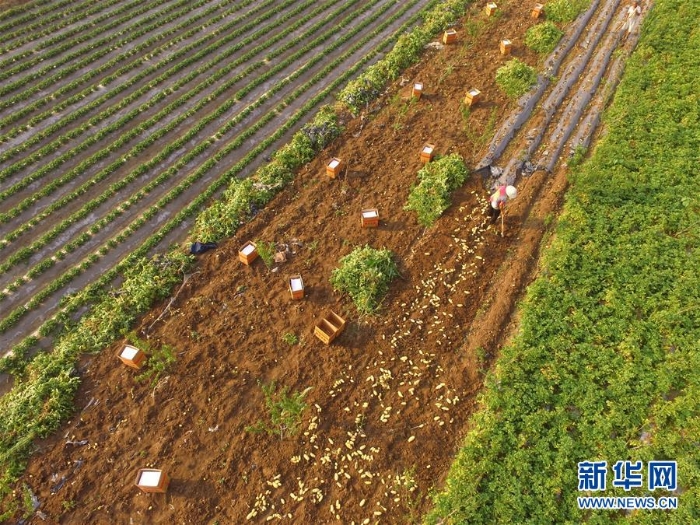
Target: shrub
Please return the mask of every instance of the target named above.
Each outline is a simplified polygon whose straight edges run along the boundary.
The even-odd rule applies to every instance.
[[[544,5],[544,11],[547,19],[553,22],[568,23],[574,20],[590,3],[588,0],[553,0]]]
[[[428,227],[433,225],[434,223],[451,204],[451,193],[465,182],[468,176],[468,170],[462,159],[457,154],[452,154],[427,164],[418,172],[419,184],[413,187],[409,195],[408,202],[404,209],[417,212],[419,224]]]
[[[534,69],[521,61],[517,59],[513,59],[498,69],[496,73],[496,83],[505,93],[509,98],[516,98],[527,92],[537,81],[537,74]]]
[[[525,35],[525,43],[529,48],[538,53],[544,54],[552,52],[564,33],[551,22],[547,21],[533,26],[528,29]]]
[[[377,308],[380,301],[388,290],[389,283],[399,275],[398,270],[392,256],[392,252],[387,249],[379,250],[366,246],[357,248],[339,260],[340,267],[333,270],[330,281],[335,290],[349,294],[358,310],[362,314],[373,313]]]

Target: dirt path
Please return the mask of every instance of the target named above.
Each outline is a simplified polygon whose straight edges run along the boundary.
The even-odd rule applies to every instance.
[[[279,521],[290,523],[416,523],[429,506],[428,491],[440,486],[468,424],[483,377],[512,321],[513,305],[535,272],[540,243],[557,211],[567,182],[564,162],[551,169],[522,173],[512,158],[540,163],[544,153],[565,147],[569,137],[551,130],[574,127],[578,93],[589,88],[587,77],[579,74],[549,121],[531,110],[514,130],[509,115],[520,112],[495,88],[495,70],[507,60],[498,53],[498,42],[505,34],[514,42],[514,55],[533,65],[538,61],[522,44],[525,30],[533,24],[529,6],[511,1],[498,19],[488,19],[475,7],[460,27],[460,44],[426,52],[425,61],[408,71],[366,115],[348,121],[345,135],[302,171],[296,180],[234,238],[205,255],[170,310],[159,322],[164,305],[153,310],[140,324],[140,336],[175,346],[179,361],[156,386],[141,383],[113,357],[119,346],[84,360],[79,370],[83,378],[76,417],[57,436],[42,443],[23,480],[38,497],[47,523],[231,523]],[[488,163],[504,168],[502,177],[514,177],[520,193],[507,210],[505,237],[484,217],[488,182],[475,175],[454,197],[452,206],[433,229],[425,231],[403,207],[420,165],[418,151],[430,140],[441,154],[457,152],[473,167]],[[332,292],[328,280],[338,258],[364,243],[393,250],[403,277],[393,284],[379,316],[359,318],[349,300]],[[246,431],[267,412],[259,383],[272,381],[307,394],[308,407],[299,436],[281,437]],[[259,261],[247,268],[237,261],[238,247],[251,238],[297,245],[288,262],[271,272]],[[313,321],[330,308],[348,319],[348,327],[332,346],[323,346],[312,334]],[[148,466],[165,469],[172,479],[168,494],[146,495],[133,486],[137,469]],[[335,155],[350,163],[347,175],[331,182],[324,174],[325,161]],[[289,299],[285,281],[296,272],[303,276],[308,295],[302,302]],[[479,87],[485,99],[464,118],[459,106],[467,88]],[[377,206],[382,220],[379,229],[359,229],[359,211]],[[599,59],[582,67],[586,74],[596,69],[613,84],[616,68]],[[406,99],[413,80],[423,81],[427,93],[415,104]],[[539,134],[544,138],[528,160],[519,156]],[[617,45],[614,35],[602,39],[601,57]],[[561,68],[573,67],[575,53],[570,50]],[[602,24],[599,10],[593,11],[589,24]],[[492,145],[510,134],[498,155]],[[297,336],[298,345],[282,341],[285,333]],[[541,98],[554,92],[557,85],[542,87]],[[571,49],[584,43],[586,24]],[[616,3],[599,2],[616,12]]]

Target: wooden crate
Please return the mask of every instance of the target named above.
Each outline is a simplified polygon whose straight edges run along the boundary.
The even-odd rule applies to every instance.
[[[531,17],[535,19],[539,19],[541,15],[543,10],[543,4],[537,3],[536,3],[533,8],[531,12]]]
[[[128,366],[136,369],[140,369],[146,357],[145,353],[141,350],[137,348],[130,345],[125,345],[123,349],[116,355],[124,364]]]
[[[158,469],[147,469],[140,469],[138,472],[135,485],[144,492],[149,493],[166,493],[170,480],[166,473]]]
[[[343,163],[341,159],[336,158],[332,158],[329,162],[326,167],[326,174],[331,178],[336,178],[340,173],[343,167]]]
[[[289,278],[289,289],[292,299],[298,300],[304,298],[304,284],[301,275],[295,275]]]
[[[329,311],[326,315],[317,322],[314,327],[314,334],[325,344],[329,344],[345,329],[345,320],[338,315],[331,311]]]
[[[419,82],[415,83],[414,84],[412,90],[412,97],[417,98],[415,99],[420,99],[423,91],[423,84]]]
[[[512,46],[512,42],[511,41],[507,39],[503,39],[500,43],[500,51],[502,55],[510,55]]]
[[[453,29],[449,29],[444,32],[443,37],[443,43],[446,45],[456,42],[457,38],[457,31]]]
[[[490,3],[487,3],[485,8],[485,12],[487,16],[492,16],[495,12],[497,8],[497,4],[493,2],[488,2]]]
[[[258,256],[256,245],[252,241],[248,241],[239,251],[239,260],[246,265],[250,265]]]
[[[421,150],[420,154],[420,158],[421,162],[426,163],[431,161],[434,155],[435,146],[434,144],[426,143]]]
[[[374,208],[370,209],[363,209],[361,212],[361,225],[363,228],[370,227],[378,227],[379,223],[379,217],[378,210]]]
[[[466,94],[464,101],[467,106],[472,106],[478,103],[481,97],[481,93],[478,89],[472,88]]]

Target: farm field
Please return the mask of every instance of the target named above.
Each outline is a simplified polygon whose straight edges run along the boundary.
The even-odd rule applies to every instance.
[[[74,3],[64,12],[64,2],[28,3],[7,12],[0,23],[3,39],[0,61],[0,184],[0,347],[7,350],[57,312],[65,296],[101,279],[103,284],[115,276],[113,269],[129,255],[165,250],[170,242],[183,239],[190,218],[202,207],[201,203],[225,187],[235,177],[247,176],[335,89],[380,53],[396,35],[417,22],[416,15],[431,2],[347,1],[179,1]]]
[[[417,523],[432,506],[431,492],[440,491],[478,402],[484,382],[516,320],[513,316],[517,299],[536,273],[539,247],[552,228],[568,182],[566,164],[572,151],[576,162],[590,143],[601,108],[609,100],[635,39],[620,46],[620,2],[595,2],[572,23],[559,25],[567,30],[555,53],[539,55],[524,46],[527,30],[539,23],[530,16],[531,6],[505,1],[491,18],[476,4],[457,25],[458,43],[428,48],[420,64],[406,70],[376,102],[362,106],[358,118],[339,108],[344,133],[301,169],[292,182],[215,250],[204,254],[175,288],[175,297],[158,305],[140,320],[134,332],[152,345],[171,348],[175,361],[153,381],[140,381],[114,357],[124,339],[99,354],[80,358],[76,412],[57,434],[42,441],[5,507],[17,505],[15,517],[28,516],[31,523],[231,523],[281,521],[292,523]],[[418,226],[414,212],[403,209],[421,164],[418,152],[430,141],[440,155],[457,154],[472,168],[494,164],[504,171],[479,170],[452,195],[452,205],[432,228]],[[349,298],[332,290],[329,280],[341,257],[364,245],[392,250],[400,272],[376,315],[359,315]],[[298,435],[283,427],[264,427],[269,404],[265,388],[274,382],[281,389],[304,393],[305,408]],[[497,70],[514,57],[542,72],[534,89],[517,103],[496,85]],[[485,218],[486,188],[497,179],[518,185],[519,197],[508,206],[505,222],[489,227]],[[270,269],[259,260],[246,267],[238,260],[238,249],[248,240],[290,247],[286,261]],[[135,472],[142,467],[165,468],[172,479],[168,494],[143,494],[134,487]],[[327,347],[313,336],[313,323],[330,308],[348,320],[346,330]],[[302,274],[308,291],[304,301],[291,301],[286,282],[293,274]],[[378,207],[382,221],[377,229],[360,229],[360,209]],[[347,168],[334,180],[325,175],[326,164],[332,156],[345,160]],[[483,100],[469,109],[463,101],[467,88],[480,88]],[[454,516],[466,503],[443,501],[444,517]],[[511,57],[500,54],[497,43],[506,36],[514,43]],[[418,80],[426,86],[420,100],[410,98],[411,85]],[[39,506],[27,511],[27,495],[35,495]],[[198,234],[219,238],[198,223]],[[500,515],[477,518],[478,522],[498,521]],[[480,496],[466,493],[470,505]],[[4,447],[3,462],[12,456]]]

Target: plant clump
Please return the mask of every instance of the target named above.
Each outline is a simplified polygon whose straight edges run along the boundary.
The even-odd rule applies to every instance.
[[[304,398],[312,388],[308,388],[303,391],[290,393],[288,387],[283,387],[279,392],[273,380],[270,384],[259,383],[265,399],[265,403],[269,416],[269,421],[259,421],[254,425],[245,427],[247,431],[255,433],[264,432],[277,435],[282,439],[287,435],[294,435],[299,431],[303,413],[307,407]]]
[[[515,58],[514,58],[498,69],[496,73],[496,83],[504,92],[509,98],[516,98],[526,93],[537,81],[537,74],[534,68]]]
[[[546,54],[552,52],[560,40],[564,33],[551,21],[547,21],[540,24],[534,25],[527,30],[525,36],[525,43],[527,47],[540,54]]]
[[[572,21],[590,4],[589,0],[554,0],[547,3],[544,7],[545,15],[549,21],[562,23],[568,23]]]
[[[349,294],[360,314],[369,314],[375,312],[379,305],[381,300],[388,290],[389,283],[400,274],[394,261],[392,252],[387,249],[374,249],[368,246],[355,248],[351,253],[340,259],[340,267],[333,270],[330,281],[335,290]]]
[[[451,154],[427,164],[418,172],[419,184],[414,186],[409,195],[407,205],[403,208],[408,211],[416,211],[419,224],[427,227],[432,226],[435,222],[451,204],[451,193],[465,182],[468,176],[468,169],[459,155]]]

